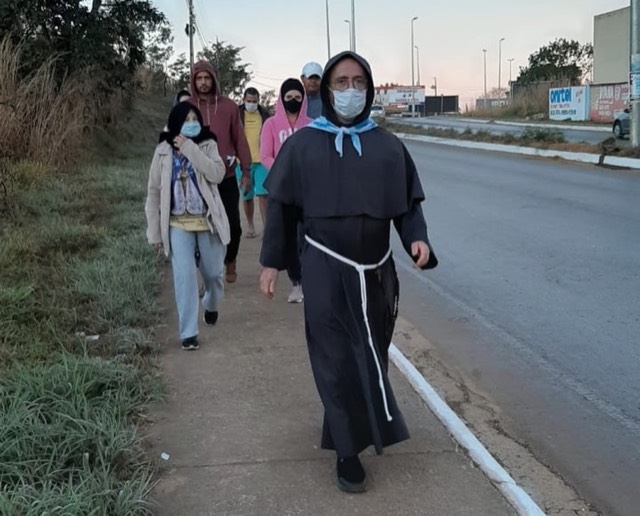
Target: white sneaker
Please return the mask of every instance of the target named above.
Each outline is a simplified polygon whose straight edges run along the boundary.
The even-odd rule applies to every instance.
[[[304,299],[304,297],[301,285],[294,285],[288,297],[288,303],[302,303]]]

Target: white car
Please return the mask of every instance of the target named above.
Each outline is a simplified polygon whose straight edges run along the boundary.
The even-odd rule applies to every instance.
[[[371,118],[375,118],[384,119],[386,114],[385,111],[384,107],[381,105],[375,104],[371,106],[370,115]]]

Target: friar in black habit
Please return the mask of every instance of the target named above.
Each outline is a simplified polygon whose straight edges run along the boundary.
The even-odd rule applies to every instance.
[[[323,116],[291,136],[284,144],[267,178],[268,206],[260,260],[263,267],[260,280],[262,293],[273,298],[279,271],[287,268],[287,260],[297,242],[296,227],[301,222],[305,237],[302,253],[302,285],[305,298],[306,337],[313,374],[325,410],[321,446],[337,452],[337,478],[339,488],[350,493],[366,490],[366,474],[357,455],[372,444],[379,455],[385,447],[409,438],[409,434],[387,378],[388,352],[397,314],[399,285],[390,247],[390,229],[393,222],[405,249],[418,269],[430,269],[438,264],[430,243],[421,204],[425,197],[413,160],[400,140],[371,120],[369,116],[374,97],[374,85],[371,70],[365,59],[352,52],[342,52],[327,63],[321,84]]]

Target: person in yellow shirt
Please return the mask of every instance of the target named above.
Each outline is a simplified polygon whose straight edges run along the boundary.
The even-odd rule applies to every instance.
[[[267,192],[263,185],[268,172],[266,168],[261,164],[260,155],[260,140],[263,124],[270,115],[266,109],[260,105],[260,94],[256,88],[250,87],[245,90],[242,104],[239,109],[246,137],[250,148],[252,161],[250,169],[251,179],[251,186],[248,191],[241,187],[241,196],[248,225],[247,238],[255,238],[257,234],[255,229],[254,218],[255,205],[253,199],[257,197],[262,221],[264,226],[267,204]],[[239,181],[241,172],[238,166],[236,173]]]

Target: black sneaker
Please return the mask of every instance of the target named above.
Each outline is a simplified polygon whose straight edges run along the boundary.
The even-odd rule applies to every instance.
[[[215,325],[218,319],[218,311],[209,311],[205,310],[203,320],[204,318],[204,322],[207,326],[211,326]]]
[[[357,454],[356,456],[345,458],[338,458],[336,467],[337,471],[337,481],[339,489],[348,493],[363,493],[366,489],[366,474]]]
[[[199,348],[199,343],[196,336],[182,340],[182,349],[187,351],[200,349]]]

